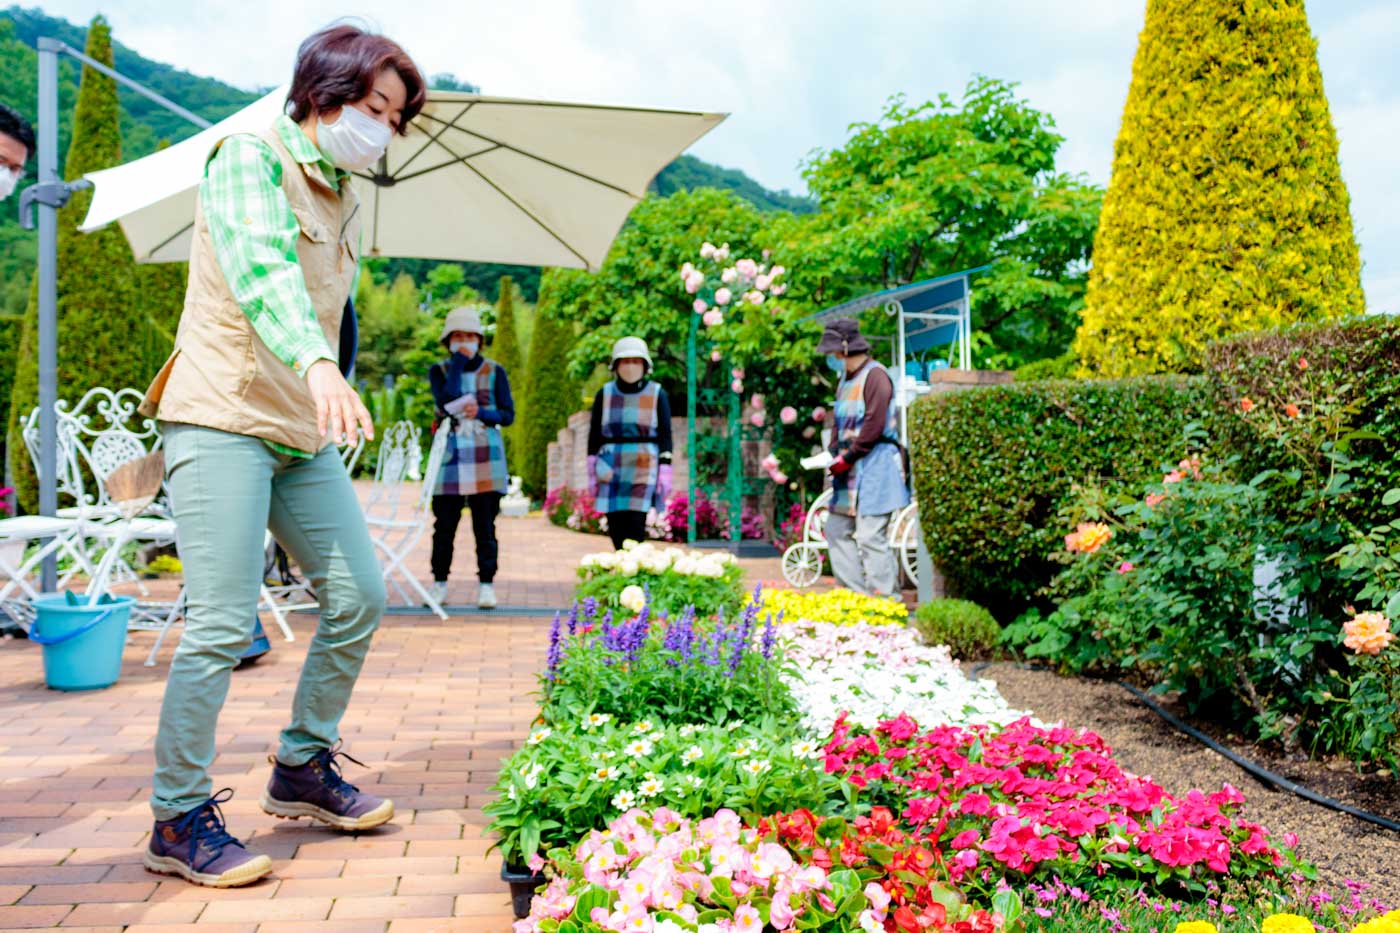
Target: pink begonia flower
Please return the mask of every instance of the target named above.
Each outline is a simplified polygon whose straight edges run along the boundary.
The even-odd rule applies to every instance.
[[[715,246],[707,241],[702,244],[700,251],[700,256],[707,259],[712,258],[716,250]]]
[[[537,851],[530,858],[527,863],[528,868],[533,872],[540,872],[546,863]]]
[[[732,298],[732,293],[728,288],[722,287],[715,292],[714,298],[716,305],[723,306],[728,305]]]
[[[883,912],[887,910],[891,899],[889,893],[876,883],[870,882],[866,886],[863,892],[872,908],[878,912]]]
[[[780,892],[779,896],[775,897],[770,906],[770,921],[777,930],[785,930],[790,929],[797,916],[791,905],[790,896],[785,892]]]
[[[1117,572],[1121,574],[1125,574],[1130,572],[1135,569],[1135,565],[1128,561],[1124,561],[1117,567]]]
[[[791,406],[784,406],[780,411],[780,419],[783,424],[793,424],[797,419],[797,412],[795,408]]]
[[[736,909],[733,924],[731,928],[736,933],[759,933],[764,925],[758,910],[747,904],[742,904]]]
[[[725,284],[732,284],[737,277],[737,271],[732,267],[728,267],[721,272],[721,281]]]
[[[702,320],[706,326],[712,327],[721,325],[724,319],[723,314],[719,309],[710,309],[704,313]]]
[[[816,406],[812,412],[812,417],[814,421],[823,421],[827,410],[820,406]]]
[[[722,355],[720,351],[716,349],[717,350],[712,350],[710,357],[713,362],[720,362],[722,358]]]
[[[703,299],[697,298],[692,305],[696,314],[704,314],[709,308],[708,304]]]
[[[752,425],[759,428],[763,427],[766,421],[764,413],[760,411],[755,411],[750,416],[750,421]]]
[[[764,395],[756,393],[751,396],[750,403],[751,407],[761,410],[764,408]]]
[[[736,379],[731,382],[731,389],[735,394],[742,393],[743,389],[743,385],[742,380]]]
[[[766,291],[772,286],[771,277],[767,275],[759,275],[755,281],[755,288],[760,291]]]

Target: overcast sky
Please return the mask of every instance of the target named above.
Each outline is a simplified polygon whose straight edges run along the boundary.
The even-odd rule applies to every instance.
[[[452,72],[490,94],[730,112],[733,116],[691,150],[707,160],[742,169],[768,187],[802,191],[799,163],[813,149],[840,146],[851,122],[877,119],[887,96],[899,92],[918,102],[944,92],[958,95],[974,72],[1021,83],[1025,97],[1054,116],[1065,139],[1059,165],[1106,184],[1146,0],[730,0],[701,3],[658,0],[419,0],[371,5],[362,0],[203,0],[187,6],[159,0],[44,0],[44,11],[82,22],[100,10],[112,23],[117,40],[156,60],[252,89],[286,81],[298,41],[337,16],[358,15],[402,43],[427,73]],[[1349,187],[1370,309],[1400,312],[1400,59],[1400,3],[1395,0],[1310,0],[1308,6],[1341,149],[1342,170]]]

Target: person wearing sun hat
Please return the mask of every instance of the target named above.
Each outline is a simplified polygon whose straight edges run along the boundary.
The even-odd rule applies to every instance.
[[[673,486],[671,417],[668,399],[663,387],[648,378],[654,364],[643,339],[629,335],[614,342],[609,366],[615,376],[596,393],[591,412],[587,461],[590,486],[596,497],[595,508],[607,516],[609,537],[619,550],[627,540],[643,543],[647,538],[646,521],[649,509],[664,509]]]
[[[910,502],[902,451],[898,438],[898,416],[892,380],[887,370],[870,356],[870,346],[854,320],[838,320],[826,325],[817,349],[838,379],[830,453],[835,458],[829,468],[832,488],[832,501],[825,527],[833,573],[838,585],[864,594],[898,597],[898,565],[889,541],[889,527],[894,514]]]
[[[484,328],[478,309],[466,305],[448,313],[439,339],[450,355],[429,369],[430,385],[439,419],[449,419],[453,427],[442,466],[433,481],[434,526],[431,561],[434,597],[441,603],[447,598],[447,583],[453,558],[455,537],[464,507],[470,508],[476,548],[479,584],[477,606],[483,609],[495,608],[494,578],[498,568],[498,547],[495,524],[509,480],[502,429],[511,425],[516,417],[506,368],[482,354]]]

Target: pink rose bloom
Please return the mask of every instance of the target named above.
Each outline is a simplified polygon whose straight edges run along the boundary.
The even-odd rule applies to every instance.
[[[703,274],[695,273],[685,280],[685,289],[687,293],[692,294],[697,293],[704,280]]]
[[[766,275],[759,275],[755,281],[755,288],[760,291],[767,291],[771,286],[772,282],[770,276]]]
[[[731,376],[736,379],[742,379],[744,376],[744,370],[740,367],[734,367],[731,371]]]
[[[753,260],[745,258],[737,261],[735,267],[739,274],[749,279],[756,277],[758,273],[757,265]]]
[[[781,265],[775,265],[770,272],[770,278],[775,280],[784,274],[787,270]]]
[[[787,288],[787,284],[775,284],[771,290],[771,294],[776,297],[780,296],[786,292]]]
[[[708,310],[709,306],[703,299],[697,298],[693,304],[693,310],[698,314],[703,314]]]
[[[722,358],[722,355],[720,351],[716,349],[717,350],[712,350],[710,357],[713,362],[720,362]]]
[[[731,389],[735,394],[742,393],[743,389],[742,380],[736,379],[731,382]]]
[[[711,309],[703,314],[703,321],[706,326],[712,327],[721,325],[724,319],[722,312],[717,309]]]
[[[772,474],[772,478],[775,483],[779,485],[783,485],[787,483],[789,478],[786,474],[779,470]]]
[[[780,419],[783,424],[793,424],[797,419],[797,411],[791,406],[784,406],[780,411]]]
[[[1181,482],[1184,478],[1184,474],[1179,470],[1173,470],[1164,476],[1163,480],[1164,484],[1171,484]]]
[[[680,276],[683,280],[688,279],[695,270],[695,268],[692,263],[686,261],[681,268]]]
[[[810,439],[814,437],[816,433],[816,429],[811,426],[807,426],[802,433],[803,439]]]
[[[761,468],[770,473],[778,467],[778,461],[775,455],[771,453],[763,458],[760,464]]]
[[[818,406],[813,409],[812,414],[812,419],[815,421],[823,421],[826,413],[825,407]]]
[[[750,404],[753,408],[761,410],[764,408],[764,395],[756,393],[750,398]]]
[[[761,305],[765,300],[764,295],[760,292],[755,290],[748,293],[745,297],[752,305]]]
[[[1149,493],[1145,497],[1145,502],[1147,506],[1152,507],[1163,501],[1167,497],[1163,494]]]
[[[728,288],[722,287],[716,291],[714,298],[717,305],[722,306],[728,305],[732,298],[732,293]]]
[[[716,251],[716,247],[707,241],[702,244],[700,251],[700,256],[707,259],[713,257]]]
[[[753,425],[760,428],[764,426],[766,419],[764,413],[760,411],[751,413],[750,420]]]
[[[737,272],[732,266],[723,270],[721,274],[721,281],[727,285],[733,283],[737,277]]]
[[[1116,570],[1120,574],[1126,574],[1132,571],[1136,567],[1131,562],[1123,561]]]
[[[726,243],[715,250],[713,257],[714,261],[722,263],[728,259],[730,254],[729,245]]]

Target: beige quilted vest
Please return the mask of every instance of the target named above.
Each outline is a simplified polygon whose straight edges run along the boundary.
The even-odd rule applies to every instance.
[[[163,421],[194,424],[271,441],[305,452],[317,452],[327,441],[316,430],[316,409],[303,375],[277,358],[264,344],[235,299],[216,258],[202,206],[196,206],[188,288],[172,354],[150,386],[140,411]],[[273,127],[261,135],[282,162],[282,187],[302,230],[295,246],[308,291],[331,350],[336,352],[344,306],[355,276],[360,223],[358,201],[347,179],[343,184],[344,198],[327,186],[316,164],[303,165],[292,158]]]

